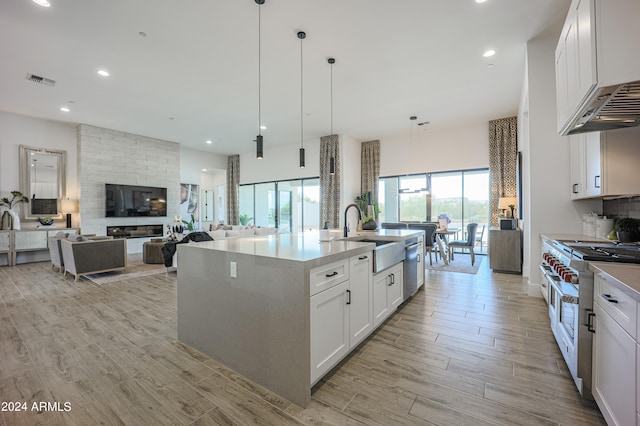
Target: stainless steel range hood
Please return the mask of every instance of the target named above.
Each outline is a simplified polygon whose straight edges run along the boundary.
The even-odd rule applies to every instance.
[[[611,130],[628,127],[634,127],[640,125],[640,81],[618,85],[596,88],[590,97],[585,101],[583,106],[562,133],[564,135],[597,131]]]

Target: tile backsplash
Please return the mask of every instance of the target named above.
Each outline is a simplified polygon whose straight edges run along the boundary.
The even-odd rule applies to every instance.
[[[603,200],[603,214],[608,217],[615,218],[633,217],[640,218],[640,196],[633,196],[635,197],[622,198],[610,200]]]

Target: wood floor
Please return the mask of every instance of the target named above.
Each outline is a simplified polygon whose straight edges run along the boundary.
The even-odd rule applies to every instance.
[[[0,268],[0,401],[7,410],[12,402],[26,403],[27,411],[0,411],[0,425],[174,425],[256,424],[269,425],[357,425],[605,425],[596,405],[582,403],[549,329],[545,305],[541,299],[527,297],[523,280],[518,276],[491,274],[486,258],[477,275],[427,271],[426,291],[421,291],[315,388],[311,405],[304,410],[267,391],[176,340],[176,273],[160,274],[99,286],[83,278],[78,284],[51,271],[47,262]],[[32,410],[32,403],[51,403],[47,410]]]

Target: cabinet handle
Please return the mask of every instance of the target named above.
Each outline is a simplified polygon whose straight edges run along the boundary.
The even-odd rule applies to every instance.
[[[347,303],[345,304],[350,305],[351,303],[351,292],[350,290],[346,290],[348,298],[347,301]]]
[[[422,262],[421,261],[421,257],[420,253],[418,253],[417,260],[418,263]]]
[[[596,314],[594,313],[592,309],[586,309],[587,315],[587,320],[586,327],[587,325],[587,330],[593,333],[595,333],[595,329],[593,327],[593,318],[594,318]]]
[[[339,272],[335,271],[334,272],[330,274],[326,274],[327,279],[328,278],[333,277],[339,274],[337,273]]]
[[[618,303],[618,300],[612,298],[610,294],[602,294],[602,297],[607,301],[611,303]]]
[[[578,192],[577,188],[578,186],[577,182],[576,184],[573,184],[573,188],[572,190],[573,194],[577,194]]]
[[[396,275],[392,274],[387,275],[389,276],[391,280],[389,286],[393,286],[391,285],[395,284],[395,276]]]
[[[595,177],[594,175],[594,184],[595,188],[600,188],[600,175],[596,175]]]
[[[362,256],[357,259],[362,260],[368,259],[368,256]]]

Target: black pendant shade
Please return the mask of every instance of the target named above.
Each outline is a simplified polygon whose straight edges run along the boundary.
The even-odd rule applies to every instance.
[[[299,167],[301,168],[305,168],[305,150],[304,148],[300,148],[299,153]]]
[[[335,173],[335,159],[332,155],[332,157],[330,157],[330,163],[329,167],[330,175],[334,175]]]
[[[263,159],[263,137],[262,135],[258,135],[256,138],[257,145],[256,150],[256,158],[259,159]]]

